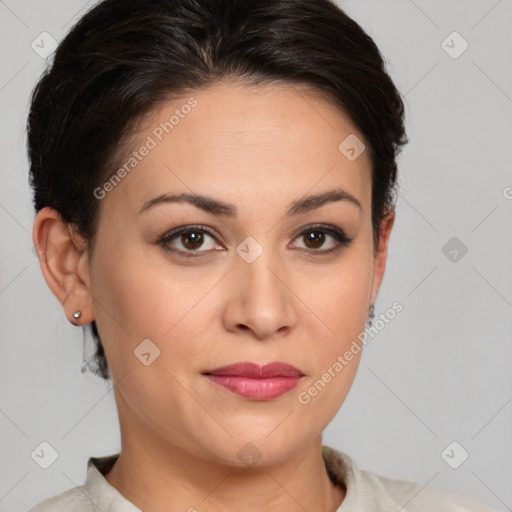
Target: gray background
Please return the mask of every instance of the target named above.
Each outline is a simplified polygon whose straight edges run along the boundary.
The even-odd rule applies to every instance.
[[[385,279],[376,306],[377,315],[399,300],[405,309],[367,345],[351,394],[325,433],[324,443],[349,453],[359,466],[392,477],[420,482],[436,488],[468,495],[500,510],[512,510],[512,371],[512,277],[511,264],[512,174],[512,73],[510,64],[512,36],[512,2],[508,0],[438,1],[416,0],[353,0],[340,3],[371,35],[388,61],[390,72],[406,99],[409,143],[400,158],[401,190]],[[0,305],[1,352],[0,367],[0,511],[22,511],[47,497],[84,482],[88,457],[112,454],[120,449],[119,427],[111,385],[88,373],[79,373],[82,360],[82,332],[66,320],[60,306],[47,287],[32,249],[31,229],[34,216],[28,187],[24,129],[28,97],[46,62],[30,46],[43,30],[59,41],[91,1],[26,1],[0,0],[0,58],[1,158],[0,219],[1,230]],[[58,459],[45,471],[34,462],[30,453],[45,440],[58,450]],[[453,58],[441,47],[444,40],[456,30],[470,45],[458,58]],[[461,445],[449,454],[454,465],[466,449],[470,458],[453,470],[440,455],[453,440]],[[462,251],[446,256],[441,249],[454,236],[469,249],[461,258]],[[460,39],[447,38],[452,53],[462,48]]]

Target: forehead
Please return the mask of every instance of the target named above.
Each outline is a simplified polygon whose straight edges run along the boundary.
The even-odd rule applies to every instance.
[[[363,137],[336,105],[313,95],[303,87],[275,85],[253,85],[237,83],[220,83],[168,101],[147,115],[139,125],[119,166],[126,171],[110,197],[135,207],[159,193],[176,191],[214,194],[224,192],[224,197],[231,202],[242,201],[250,195],[260,194],[264,197],[279,197],[287,190],[292,198],[340,185],[363,203],[371,186],[370,158],[367,151],[363,151],[357,159],[347,158],[345,141],[360,141],[362,148]]]

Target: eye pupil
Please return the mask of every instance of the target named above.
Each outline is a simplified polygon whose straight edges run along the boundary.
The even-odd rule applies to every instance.
[[[324,233],[320,231],[311,231],[306,235],[306,245],[311,248],[317,248],[322,246],[324,242],[325,237],[325,233]],[[309,246],[309,242],[313,242],[313,247]]]
[[[203,242],[203,234],[196,232],[190,232],[181,234],[181,240],[184,247],[191,250],[199,248]],[[186,242],[187,238],[193,241],[190,243]]]

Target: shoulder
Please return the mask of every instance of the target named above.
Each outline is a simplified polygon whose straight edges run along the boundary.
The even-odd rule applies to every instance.
[[[71,511],[76,512],[94,512],[94,507],[88,495],[84,491],[83,485],[65,491],[55,496],[48,498],[32,507],[28,512],[67,512]]]
[[[434,510],[441,512],[498,512],[489,507],[473,499],[454,493],[442,491],[419,483],[388,478],[383,476],[363,469],[361,472],[363,476],[372,486],[377,494],[387,498],[401,508],[402,507],[403,512],[430,512]]]
[[[346,486],[346,496],[337,512],[345,512],[373,510],[400,510],[404,512],[463,512],[499,512],[479,502],[461,495],[438,490],[423,484],[402,480],[393,479],[365,470],[361,470],[347,454],[323,445],[323,455],[328,471],[332,478]]]
[[[116,454],[99,457],[90,457],[87,462],[87,468],[86,479],[83,485],[77,486],[52,497],[48,498],[32,507],[28,512],[95,512],[100,510],[104,512],[115,511],[132,512],[142,512],[127,500],[113,487],[107,481],[104,476],[112,467],[120,453]]]

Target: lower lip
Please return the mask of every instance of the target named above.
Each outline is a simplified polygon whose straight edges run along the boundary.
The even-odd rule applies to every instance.
[[[261,401],[270,400],[283,394],[297,386],[302,377],[277,377],[256,379],[239,376],[209,375],[205,375],[212,381],[226,388],[232,392],[251,400],[257,400]]]

